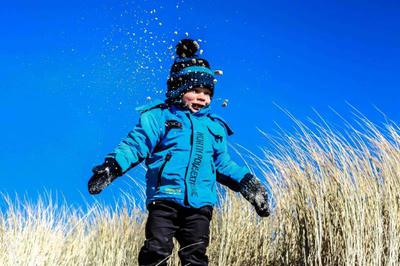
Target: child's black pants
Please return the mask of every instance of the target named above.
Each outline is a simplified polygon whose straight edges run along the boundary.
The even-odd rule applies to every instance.
[[[208,265],[208,258],[206,254],[206,250],[209,243],[209,227],[212,214],[212,206],[207,206],[200,208],[185,208],[176,203],[168,201],[156,201],[148,205],[149,214],[145,231],[146,239],[143,246],[140,251],[139,256],[139,265],[167,265],[167,260],[171,253],[173,248],[173,237],[175,237],[180,245],[179,255],[182,265]]]

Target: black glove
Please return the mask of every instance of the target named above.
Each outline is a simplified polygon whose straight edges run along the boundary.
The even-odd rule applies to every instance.
[[[113,180],[122,175],[122,171],[121,168],[115,159],[111,158],[106,158],[104,163],[101,165],[96,166],[92,169],[93,175],[90,179],[88,183],[88,190],[90,194],[99,194],[106,186],[110,184]]]
[[[262,217],[269,217],[270,213],[268,202],[268,196],[266,191],[264,187],[257,178],[250,174],[246,174],[244,178],[240,181],[240,188],[239,190],[243,197],[251,203],[254,207],[258,215]]]

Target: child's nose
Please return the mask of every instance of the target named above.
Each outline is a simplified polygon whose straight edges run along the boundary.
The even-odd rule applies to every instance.
[[[197,98],[199,101],[206,101],[206,98],[204,93],[200,94],[199,94]]]

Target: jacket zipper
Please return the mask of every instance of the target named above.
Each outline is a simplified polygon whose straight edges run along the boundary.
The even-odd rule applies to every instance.
[[[157,189],[155,190],[159,190],[161,186],[161,182],[162,176],[163,171],[167,163],[171,158],[172,157],[171,153],[168,153],[166,156],[164,161],[161,167],[160,168],[158,176],[157,185]]]
[[[190,146],[190,155],[188,163],[185,174],[184,179],[185,186],[184,203],[185,205],[189,206],[188,197],[188,193],[187,182],[187,175],[191,160],[192,156],[193,144],[193,132],[194,130],[193,123],[190,117],[190,114],[186,113],[188,114],[186,114],[190,122],[191,126]]]

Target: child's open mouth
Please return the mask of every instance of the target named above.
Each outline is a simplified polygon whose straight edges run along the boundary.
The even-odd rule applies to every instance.
[[[192,103],[191,106],[193,109],[197,111],[204,107],[204,105],[200,104]]]

